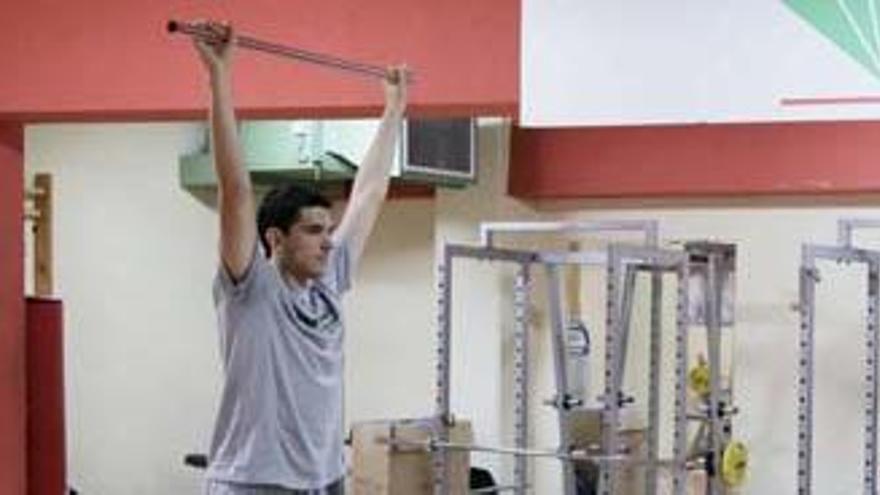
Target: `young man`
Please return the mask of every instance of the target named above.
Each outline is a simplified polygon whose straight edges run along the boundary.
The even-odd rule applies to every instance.
[[[333,495],[342,493],[344,472],[342,399],[343,327],[339,298],[347,289],[387,191],[393,151],[405,105],[405,74],[400,68],[391,68],[384,84],[386,105],[378,131],[357,173],[350,198],[339,226],[335,230],[327,199],[292,185],[278,188],[265,197],[256,216],[251,185],[237,137],[230,78],[232,42],[209,44],[196,40],[196,47],[209,75],[212,94],[211,118],[220,210],[220,267],[214,286],[225,380],[209,456],[207,491],[210,495],[243,494]],[[233,34],[221,25],[207,24],[223,38],[232,39]]]

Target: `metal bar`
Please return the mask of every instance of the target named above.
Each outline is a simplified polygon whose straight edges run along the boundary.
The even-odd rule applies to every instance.
[[[439,268],[438,305],[438,321],[439,333],[438,337],[437,390],[436,402],[437,410],[437,415],[445,421],[449,421],[451,412],[450,407],[451,339],[451,306],[452,284],[452,257],[448,245],[444,250],[443,261]]]
[[[850,263],[854,262],[867,263],[875,256],[877,252],[858,248],[810,244],[804,244],[804,249],[808,252],[807,256],[816,259],[821,259],[844,263]]]
[[[814,328],[815,284],[818,280],[814,258],[808,245],[803,245],[802,250],[802,257],[799,280],[800,342],[800,360],[798,370],[798,461],[797,465],[798,495],[811,495],[812,459],[813,455],[812,444],[814,353]]]
[[[618,255],[623,262],[629,262],[640,265],[640,269],[674,271],[678,270],[679,266],[687,261],[687,256],[685,252],[627,244],[615,244]]]
[[[620,300],[618,282],[621,276],[622,261],[619,255],[619,246],[611,245],[608,249],[608,264],[606,272],[606,305],[605,382],[603,398],[604,407],[602,417],[602,455],[611,455],[617,452],[618,438],[620,398],[620,383],[616,375],[619,368],[619,332]],[[615,490],[615,474],[611,467],[602,465],[599,474],[599,494],[604,495],[612,495]]]
[[[854,230],[858,229],[873,228],[880,228],[880,219],[848,218],[843,218],[838,220],[838,244],[843,247],[852,247],[853,243],[852,237]]]
[[[567,462],[592,461],[601,464],[611,464],[636,466],[654,464],[658,466],[671,466],[674,461],[670,459],[659,459],[653,462],[649,459],[632,457],[628,454],[605,455],[592,453],[585,450],[577,450],[567,453],[561,453],[556,450],[548,449],[517,448],[492,446],[432,440],[422,441],[415,441],[396,438],[392,440],[388,439],[388,444],[397,448],[436,451],[461,451],[490,453],[523,457],[552,458]],[[686,462],[686,469],[692,469],[702,467],[703,463],[699,460]]]
[[[545,264],[563,265],[600,266],[604,267],[607,263],[607,253],[603,251],[542,251],[537,253],[537,262]]]
[[[261,40],[245,35],[235,35],[233,42],[239,47],[303,61],[315,64],[326,66],[383,79],[389,79],[389,72],[385,67],[344,59],[339,57],[306,50],[295,47],[282,45]],[[218,43],[226,41],[214,31],[193,23],[172,20],[167,23],[167,29],[169,33],[181,33],[211,43]],[[407,74],[407,80],[411,81],[412,77]]]
[[[573,406],[583,406],[588,403],[590,394],[589,385],[591,343],[589,331],[582,317],[581,306],[581,299],[582,265],[564,265],[564,303],[559,306],[565,307],[565,334],[567,381],[567,392]],[[578,241],[571,241],[568,248],[573,251],[578,251],[582,248]]]
[[[633,305],[635,288],[637,271],[635,266],[627,265],[624,273],[622,300],[620,308],[621,312],[620,319],[620,353],[616,375],[618,382],[618,389],[623,390],[629,342],[630,328],[633,310]]]
[[[661,385],[660,380],[662,357],[662,274],[654,271],[651,275],[651,310],[650,323],[651,327],[650,342],[649,373],[648,424],[647,438],[648,446],[647,456],[649,460],[656,461],[659,457],[660,390]],[[652,463],[647,467],[645,491],[646,495],[657,495],[657,477],[658,473],[656,465]]]
[[[452,256],[448,245],[443,248],[443,261],[439,267],[438,286],[438,325],[437,348],[436,414],[446,426],[451,422],[450,394],[451,364],[451,311],[452,277]],[[434,476],[434,495],[448,495],[449,488],[446,482],[448,478],[446,452],[437,452],[432,455],[432,465]],[[440,428],[440,439],[444,441],[448,440],[448,433],[446,428]]]
[[[570,412],[568,375],[568,355],[566,341],[566,328],[564,320],[560,287],[561,282],[559,272],[560,268],[555,265],[546,265],[547,276],[549,308],[552,331],[552,349],[554,356],[554,368],[557,394],[554,403],[558,413],[559,441],[559,453],[569,452],[572,447],[570,436]],[[576,488],[574,466],[568,463],[562,466],[563,472],[563,491],[565,495],[576,495]]]
[[[675,368],[674,438],[673,445],[673,495],[684,495],[687,476],[686,468],[687,456],[687,389],[686,385],[688,361],[688,313],[689,303],[688,292],[689,266],[685,262],[678,264],[677,278],[676,335]]]
[[[521,263],[528,263],[537,262],[538,258],[538,254],[531,251],[527,251],[508,249],[490,248],[470,246],[458,244],[448,244],[446,248],[452,257],[468,258],[480,260],[493,261],[503,261]]]
[[[878,437],[877,424],[877,417],[878,401],[877,396],[878,356],[878,297],[880,297],[880,265],[875,261],[868,265],[866,336],[866,365],[865,403],[864,452],[865,456],[864,469],[864,493],[873,495],[877,494],[877,441]]]
[[[576,222],[485,222],[480,224],[480,239],[483,246],[489,247],[493,245],[494,235],[501,232],[512,233],[539,233],[543,232],[564,233],[593,233],[615,231],[643,232],[645,236],[645,244],[656,247],[658,240],[658,223],[654,220],[617,220],[615,221]]]
[[[504,455],[511,455],[521,458],[535,457],[552,458],[568,461],[628,462],[635,461],[624,455],[615,455],[611,456],[601,455],[595,455],[579,450],[561,454],[558,450],[546,450],[523,448],[514,448],[476,445],[460,443],[431,441],[427,444],[419,444],[415,442],[397,442],[403,445],[421,445],[428,449],[479,452],[492,453]]]
[[[720,378],[721,362],[721,317],[721,288],[720,277],[722,260],[719,252],[708,252],[706,272],[704,272],[706,293],[705,302],[707,340],[710,384],[708,417],[709,421],[709,447],[712,457],[713,468],[707,477],[708,495],[721,495],[723,490],[720,477],[722,438],[722,430],[720,404],[721,382]]]
[[[514,315],[515,319],[514,340],[514,373],[515,395],[514,411],[515,417],[515,444],[517,448],[524,449],[528,444],[529,368],[529,288],[531,280],[530,267],[529,263],[523,263],[519,267],[516,275],[514,289]],[[525,495],[525,487],[528,482],[528,461],[526,457],[519,457],[515,460],[514,473],[515,484],[520,487],[514,491],[518,495]]]

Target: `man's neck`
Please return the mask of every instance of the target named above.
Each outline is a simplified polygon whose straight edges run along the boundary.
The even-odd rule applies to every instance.
[[[297,274],[285,269],[277,258],[273,260],[276,267],[282,275],[282,277],[289,288],[301,290],[309,288],[313,282],[313,278],[303,275]]]

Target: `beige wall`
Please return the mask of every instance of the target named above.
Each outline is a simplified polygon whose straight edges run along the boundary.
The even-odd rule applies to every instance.
[[[59,126],[28,128],[26,136],[27,172],[46,171],[53,173],[56,194],[54,235],[56,292],[65,301],[67,412],[69,469],[71,484],[84,493],[177,493],[196,490],[196,476],[182,466],[182,456],[207,442],[209,431],[202,426],[210,423],[213,412],[207,405],[215,400],[219,379],[208,285],[213,270],[216,230],[214,214],[178,189],[174,166],[178,151],[191,148],[198,135],[193,125]]]
[[[202,131],[195,124],[148,125],[41,125],[27,129],[27,171],[53,173],[56,189],[55,249],[56,289],[65,302],[67,407],[70,482],[85,494],[198,494],[200,474],[182,464],[184,453],[206,450],[221,378],[209,285],[216,265],[217,219],[213,209],[178,186],[177,155],[197,148]],[[352,419],[424,415],[432,410],[433,316],[432,287],[421,282],[432,278],[433,199],[392,201],[384,208],[347,305],[348,333],[347,411]]]
[[[72,483],[86,494],[198,493],[198,473],[182,466],[182,454],[206,448],[220,380],[209,287],[216,260],[216,212],[178,186],[177,155],[199,146],[200,126],[183,124],[136,125],[40,125],[27,129],[26,160],[28,172],[51,171],[56,185],[55,263],[57,291],[66,302],[69,465]],[[607,202],[576,202],[530,205],[505,197],[506,130],[495,121],[481,128],[481,184],[467,190],[442,192],[435,200],[401,200],[386,205],[348,304],[347,410],[350,420],[423,415],[433,411],[435,312],[435,254],[444,241],[473,242],[479,221],[506,219],[580,219],[657,218],[664,240],[707,238],[737,242],[739,251],[737,325],[732,346],[737,400],[742,412],[736,419],[736,433],[750,443],[755,463],[746,493],[790,493],[794,488],[797,319],[788,306],[797,299],[798,246],[802,241],[833,242],[838,216],[880,216],[869,197],[845,206],[806,206],[811,201]],[[820,289],[816,493],[849,494],[858,492],[860,472],[861,322],[863,280],[830,265]],[[473,418],[480,442],[510,444],[511,370],[510,272],[485,263],[463,262],[455,273],[454,407],[460,416]],[[556,442],[553,410],[539,403],[552,395],[552,372],[541,274],[535,280],[538,327],[533,332],[533,442],[547,448]],[[595,344],[594,378],[602,367],[602,274],[590,272],[584,300]],[[535,462],[536,494],[558,492],[558,466],[552,461]],[[510,462],[477,455],[478,462],[492,466],[503,479]],[[635,365],[631,381],[639,386],[644,365]],[[510,240],[511,245],[543,244],[543,240]],[[861,236],[863,241],[880,247],[880,236]],[[644,340],[635,339],[636,348],[644,352]],[[644,328],[644,317],[638,318],[635,329]]]

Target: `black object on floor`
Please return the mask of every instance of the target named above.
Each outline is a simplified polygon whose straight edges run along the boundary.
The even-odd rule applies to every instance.
[[[598,491],[599,471],[598,465],[589,461],[587,462],[575,462],[574,466],[576,486],[576,495],[596,495]]]
[[[469,489],[475,489],[496,488],[497,486],[493,476],[489,470],[477,467],[471,467],[469,475]],[[498,494],[498,490],[490,490],[482,492],[480,494],[494,495]]]

